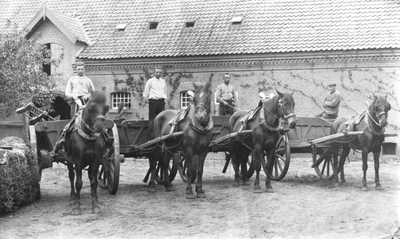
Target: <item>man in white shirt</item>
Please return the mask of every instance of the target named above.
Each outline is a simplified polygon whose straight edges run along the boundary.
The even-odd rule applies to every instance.
[[[148,128],[150,134],[152,131],[154,118],[161,112],[165,109],[165,105],[167,98],[167,86],[165,80],[161,78],[162,71],[160,67],[155,68],[154,77],[149,79],[146,83],[143,95],[145,101],[149,103],[149,123]]]
[[[225,73],[223,78],[225,82],[219,85],[218,86],[216,91],[217,97],[217,101],[220,103],[219,108],[219,115],[231,115],[234,113],[235,105],[237,105],[238,100],[235,93],[235,89],[233,85],[231,84],[230,83],[230,75],[229,73]]]
[[[90,95],[90,92],[95,90],[92,82],[91,79],[84,75],[85,70],[83,62],[78,62],[76,66],[77,75],[72,77],[69,79],[66,87],[65,94],[68,97],[73,99],[75,103],[77,103],[80,107],[85,104],[88,100]],[[76,113],[75,105],[71,105],[71,117]]]

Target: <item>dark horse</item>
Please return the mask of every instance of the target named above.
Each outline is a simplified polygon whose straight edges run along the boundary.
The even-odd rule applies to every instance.
[[[108,105],[106,105],[106,98],[102,93],[94,91],[91,95],[86,107],[82,109],[75,120],[74,130],[71,132],[67,132],[65,139],[65,151],[68,157],[67,164],[69,172],[69,177],[71,185],[71,201],[74,205],[72,213],[75,214],[80,214],[80,193],[82,186],[82,170],[89,165],[88,172],[91,187],[92,207],[92,213],[99,213],[100,209],[97,196],[97,176],[99,165],[106,149],[106,142],[101,134],[104,128],[104,123],[105,115],[108,111]],[[74,182],[75,172],[76,174],[76,192],[74,186]]]
[[[340,143],[335,143],[332,148],[334,161],[333,165],[335,184],[337,186],[339,185],[338,178],[338,173],[341,172],[341,181],[345,183],[344,172],[344,162],[350,151],[350,145],[354,148],[362,151],[363,171],[362,190],[368,190],[366,182],[366,173],[368,168],[367,161],[369,152],[373,152],[374,158],[376,190],[382,190],[379,180],[379,158],[381,150],[381,146],[384,140],[384,129],[387,125],[388,112],[391,108],[391,107],[387,100],[387,96],[384,97],[380,96],[378,97],[374,95],[374,101],[369,105],[367,113],[363,117],[359,124],[355,125],[353,129],[347,129],[347,125],[344,123],[348,120],[343,117],[336,119],[332,127],[332,133],[337,133],[345,131],[363,131],[363,134],[358,136],[348,144],[349,143],[338,144]],[[343,150],[340,157],[340,161],[338,166],[338,157],[340,145],[342,146]]]
[[[212,98],[211,85],[211,81],[203,85],[193,84],[195,89],[195,94],[185,117],[176,124],[175,129],[171,131],[172,125],[168,123],[178,114],[178,111],[172,110],[166,110],[157,115],[154,121],[154,138],[155,138],[175,132],[184,132],[183,136],[173,139],[165,140],[163,145],[164,151],[161,161],[165,177],[165,186],[168,191],[173,190],[168,174],[168,169],[169,159],[172,158],[172,154],[178,150],[183,152],[187,162],[188,169],[192,169],[193,160],[195,155],[198,155],[197,160],[198,167],[197,176],[197,182],[196,187],[197,197],[204,198],[205,194],[202,188],[202,178],[204,162],[206,156],[208,152],[208,148],[214,135],[211,131],[213,124],[210,112]],[[152,173],[149,188],[150,191],[155,191],[154,177],[156,161],[160,155],[158,150],[150,160],[150,169]],[[192,170],[188,170],[188,181],[186,189],[186,198],[193,199],[196,197],[193,193],[191,184]]]
[[[270,176],[272,172],[275,153],[276,144],[279,138],[279,122],[281,118],[287,120],[290,128],[294,128],[296,124],[296,117],[294,113],[294,109],[295,103],[292,94],[288,94],[277,91],[278,95],[267,101],[262,104],[262,107],[253,118],[247,121],[244,126],[246,130],[252,130],[250,137],[243,136],[240,140],[234,142],[232,155],[234,155],[232,161],[235,172],[235,185],[239,185],[239,165],[241,165],[241,169],[242,175],[246,175],[246,168],[249,155],[251,151],[255,161],[256,177],[254,184],[254,192],[262,192],[259,182],[259,175],[265,150],[267,154],[266,175],[266,192],[272,192]],[[238,132],[242,126],[242,122],[240,121],[246,113],[245,111],[238,111],[232,115],[229,121],[231,132]],[[242,178],[245,182],[245,177]]]

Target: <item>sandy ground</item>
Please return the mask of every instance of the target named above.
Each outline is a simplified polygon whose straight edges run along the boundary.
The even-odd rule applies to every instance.
[[[22,208],[16,212],[0,218],[0,238],[390,238],[400,225],[400,166],[399,161],[383,158],[380,172],[383,191],[375,191],[373,161],[369,161],[368,179],[369,191],[360,191],[362,173],[360,160],[354,160],[346,164],[347,184],[335,189],[330,182],[319,180],[311,166],[311,159],[301,156],[292,155],[292,162],[286,178],[280,182],[273,182],[274,193],[255,194],[252,190],[253,180],[247,186],[233,187],[233,171],[231,166],[225,175],[221,173],[225,161],[210,153],[205,165],[204,187],[207,199],[185,200],[185,186],[178,174],[174,182],[176,192],[166,192],[163,186],[157,185],[157,192],[151,195],[142,180],[147,170],[148,164],[146,159],[127,159],[121,166],[121,178],[119,190],[116,195],[110,195],[107,191],[99,189],[99,198],[102,204],[102,214],[91,215],[90,186],[85,172],[84,177],[84,187],[82,191],[82,215],[74,216],[67,214],[71,209],[69,202],[69,194],[70,190],[66,167],[60,164],[44,171],[41,184],[42,199],[33,205]]]

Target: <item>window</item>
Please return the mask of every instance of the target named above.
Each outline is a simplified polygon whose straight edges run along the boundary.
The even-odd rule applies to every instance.
[[[181,92],[180,94],[181,108],[183,109],[185,109],[190,105],[191,101],[190,103],[190,98],[188,94],[187,95],[187,91],[183,91],[185,92]]]
[[[118,31],[124,31],[126,29],[127,25],[128,24],[118,24],[115,29]]]
[[[149,28],[150,30],[154,30],[157,29],[159,23],[157,22],[150,22],[149,24]]]
[[[188,21],[190,22],[186,22],[186,28],[193,28],[195,24],[195,21]]]
[[[64,65],[65,61],[62,61],[64,56],[64,53],[63,48],[61,45],[53,43],[49,43],[44,45],[50,50],[51,54],[51,60],[55,62],[51,64],[43,64],[43,71],[48,75],[59,76],[63,76],[64,69]]]
[[[241,25],[243,18],[242,16],[235,16],[237,17],[233,17],[230,22],[233,24],[231,25]]]
[[[111,93],[111,99],[112,109],[118,109],[118,108],[121,102],[125,104],[124,107],[132,108],[131,107],[131,93],[127,92],[113,92],[115,93]]]

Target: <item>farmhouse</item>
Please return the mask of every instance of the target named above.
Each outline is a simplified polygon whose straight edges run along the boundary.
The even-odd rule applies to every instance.
[[[192,89],[192,82],[205,82],[211,78],[214,90],[222,81],[222,76],[226,71],[231,73],[233,83],[239,94],[239,109],[251,109],[259,103],[257,93],[262,90],[273,92],[275,88],[287,92],[293,92],[296,103],[296,115],[310,117],[321,110],[327,81],[336,81],[343,98],[339,115],[350,117],[365,110],[365,102],[371,101],[373,92],[387,94],[392,107],[389,119],[392,128],[398,130],[400,126],[400,75],[399,67],[400,51],[400,2],[383,0],[312,0],[206,0],[197,1],[129,0],[50,0],[45,1],[28,0],[24,1],[8,1],[0,13],[0,31],[10,28],[10,22],[29,30],[27,37],[35,37],[39,43],[45,44],[51,49],[54,58],[61,58],[61,64],[57,67],[48,65],[44,69],[50,74],[54,74],[59,89],[64,89],[67,81],[74,73],[74,66],[77,61],[84,61],[87,67],[86,73],[93,81],[97,90],[105,91],[112,107],[111,113],[115,113],[119,102],[126,102],[128,107],[124,117],[135,119],[147,117],[147,107],[143,105],[141,95],[145,81],[149,78],[154,66],[158,65],[164,68],[169,90],[169,107],[177,109],[186,107],[188,98],[185,91]],[[218,113],[218,105],[214,103],[213,111]]]

